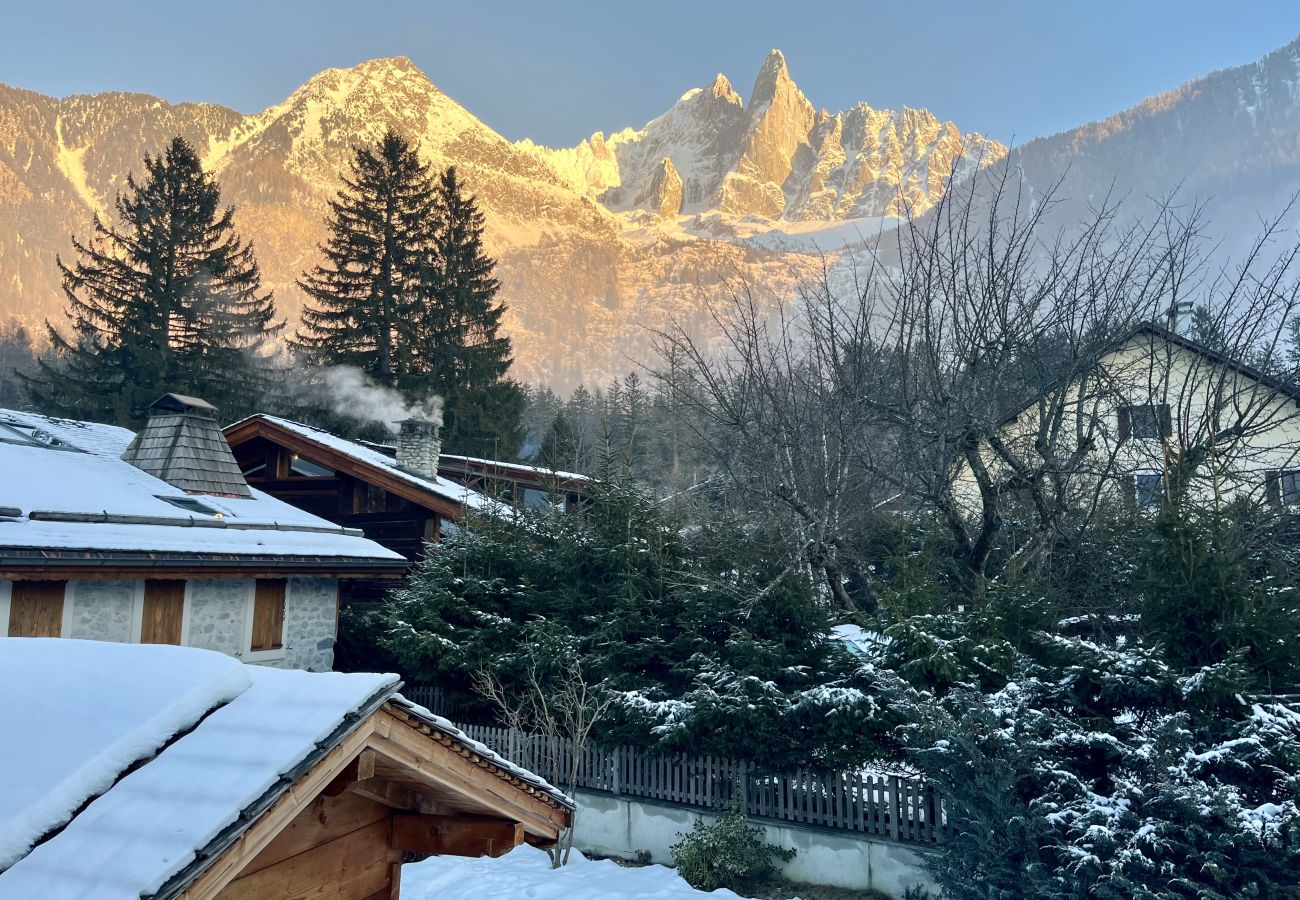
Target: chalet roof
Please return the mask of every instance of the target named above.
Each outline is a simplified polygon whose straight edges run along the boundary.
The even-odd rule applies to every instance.
[[[224,496],[249,497],[251,492],[216,420],[217,409],[200,399],[169,393],[151,405],[147,422],[122,454],[122,459],[186,492]]]
[[[1193,339],[1153,322],[1143,322],[1124,332],[1097,352],[1092,364],[1099,364],[1105,356],[1118,350],[1138,338],[1145,336],[1182,348],[1238,373],[1300,403],[1300,389],[1286,381],[1262,371],[1244,362],[1232,358]],[[1030,401],[1015,408],[1003,417],[1000,424],[1009,424],[1038,401]],[[1065,378],[1058,378],[1041,392],[1040,396],[1045,396],[1060,388]]]
[[[126,428],[0,409],[0,560],[26,552],[81,554],[164,554],[233,560],[311,558],[351,565],[359,561],[399,566],[401,557],[360,535],[250,488],[244,497],[193,495],[120,459],[136,435]]]
[[[366,472],[377,473],[400,482],[408,487],[437,499],[472,511],[490,514],[507,514],[509,507],[473,489],[443,477],[431,479],[416,475],[399,467],[393,457],[371,446],[337,436],[323,429],[275,416],[258,414],[226,427],[227,438],[233,440],[236,436],[254,429],[273,438],[276,433],[344,457],[357,467],[354,474],[364,479]]]
[[[173,897],[226,850],[308,772],[387,704],[419,724],[422,711],[395,696],[400,683],[395,675],[315,673],[247,665],[215,652],[192,648],[35,638],[0,638],[0,705],[23,727],[0,730],[0,749],[5,759],[24,761],[0,771],[0,896],[116,900]],[[498,774],[496,791],[543,797],[556,809],[571,810],[571,803],[542,780],[463,740],[461,751]],[[424,725],[451,739],[439,719]]]

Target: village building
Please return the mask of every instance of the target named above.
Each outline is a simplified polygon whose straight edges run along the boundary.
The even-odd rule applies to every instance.
[[[395,445],[348,440],[318,428],[271,415],[255,415],[227,427],[224,433],[247,483],[300,509],[358,531],[413,563],[423,555],[425,546],[458,527],[467,514],[501,515],[516,507],[570,511],[590,492],[590,480],[580,474],[549,471],[538,467],[441,453],[437,424],[413,418],[402,422]],[[394,584],[375,580],[348,585],[344,602],[374,600]]]
[[[1202,502],[1225,503],[1242,497],[1284,508],[1300,504],[1300,391],[1280,379],[1174,331],[1146,323],[1113,342],[1095,361],[1001,422],[997,442],[983,441],[979,454],[988,481],[1014,483],[1021,460],[1026,472],[1043,465],[1046,446],[1057,464],[1042,466],[1046,476],[1060,479],[1064,497],[1077,506],[1111,502],[1139,509],[1157,507],[1176,492]],[[981,508],[981,485],[965,460],[956,469],[955,493],[960,506],[974,514]]]
[[[333,661],[340,585],[350,581],[398,578],[408,565],[402,556],[366,538],[360,531],[323,519],[248,485],[216,422],[217,411],[201,400],[170,394],[156,402],[142,431],[0,409],[0,630],[0,635],[80,638],[121,642],[179,644],[216,650],[247,661],[291,668],[330,670]]]
[[[399,696],[396,676],[295,671],[249,665],[202,649],[66,640],[0,638],[0,706],[17,726],[0,729],[0,751],[11,763],[0,776],[0,896],[16,898],[122,900],[269,900],[310,897],[325,900],[395,900],[401,896],[401,862],[433,854],[498,857],[522,843],[550,847],[572,820],[574,805],[547,782],[511,764],[451,725]]]

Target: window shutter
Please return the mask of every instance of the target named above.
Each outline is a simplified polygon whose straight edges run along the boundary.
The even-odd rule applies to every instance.
[[[255,651],[277,650],[283,647],[286,583],[283,579],[258,579],[255,588],[253,617],[250,650]]]
[[[1160,409],[1160,422],[1161,436],[1168,439],[1172,434],[1172,424],[1171,409],[1168,404],[1161,404]]]
[[[1281,506],[1283,501],[1281,486],[1281,472],[1276,470],[1270,470],[1265,472],[1265,477],[1266,497],[1268,502],[1275,506]]]
[[[145,587],[141,625],[140,642],[177,645],[181,644],[183,625],[185,581],[167,580],[147,579]]]
[[[1122,494],[1124,501],[1129,508],[1136,508],[1136,477],[1131,475],[1121,477],[1120,484]]]
[[[12,583],[9,619],[7,626],[7,634],[11,637],[61,637],[64,598],[66,581],[16,581]]]
[[[1118,438],[1121,443],[1127,441],[1131,434],[1131,408],[1126,406],[1122,406],[1117,409],[1118,423]]]

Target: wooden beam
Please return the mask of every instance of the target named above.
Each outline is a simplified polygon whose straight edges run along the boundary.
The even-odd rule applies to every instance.
[[[373,778],[375,774],[375,753],[371,750],[362,750],[331,782],[324,790],[324,795],[330,797],[336,797],[348,790],[354,783]]]
[[[376,732],[371,744],[381,755],[410,770],[431,784],[438,785],[465,799],[466,803],[504,819],[523,822],[529,832],[546,841],[554,841],[570,819],[568,812],[528,793],[491,769],[478,765],[476,756],[467,751],[464,756],[444,744],[440,753],[430,755],[430,744],[440,746],[436,740],[417,731],[384,709],[375,718]]]
[[[399,851],[429,854],[477,857],[485,856],[498,857],[524,842],[525,830],[522,823],[479,816],[436,816],[412,814],[394,814],[393,819],[393,847]]]
[[[374,777],[349,784],[348,791],[392,808],[415,811],[428,814],[435,814],[446,811],[433,799],[380,777]]]

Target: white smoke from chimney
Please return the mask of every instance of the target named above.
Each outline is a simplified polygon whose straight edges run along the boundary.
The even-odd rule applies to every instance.
[[[344,366],[336,366],[315,370],[311,373],[314,383],[313,394],[328,404],[337,415],[364,422],[381,424],[392,433],[397,433],[400,421],[411,419],[422,419],[441,427],[443,403],[441,396],[433,395],[418,403],[411,403],[396,390],[376,383],[359,368]]]

